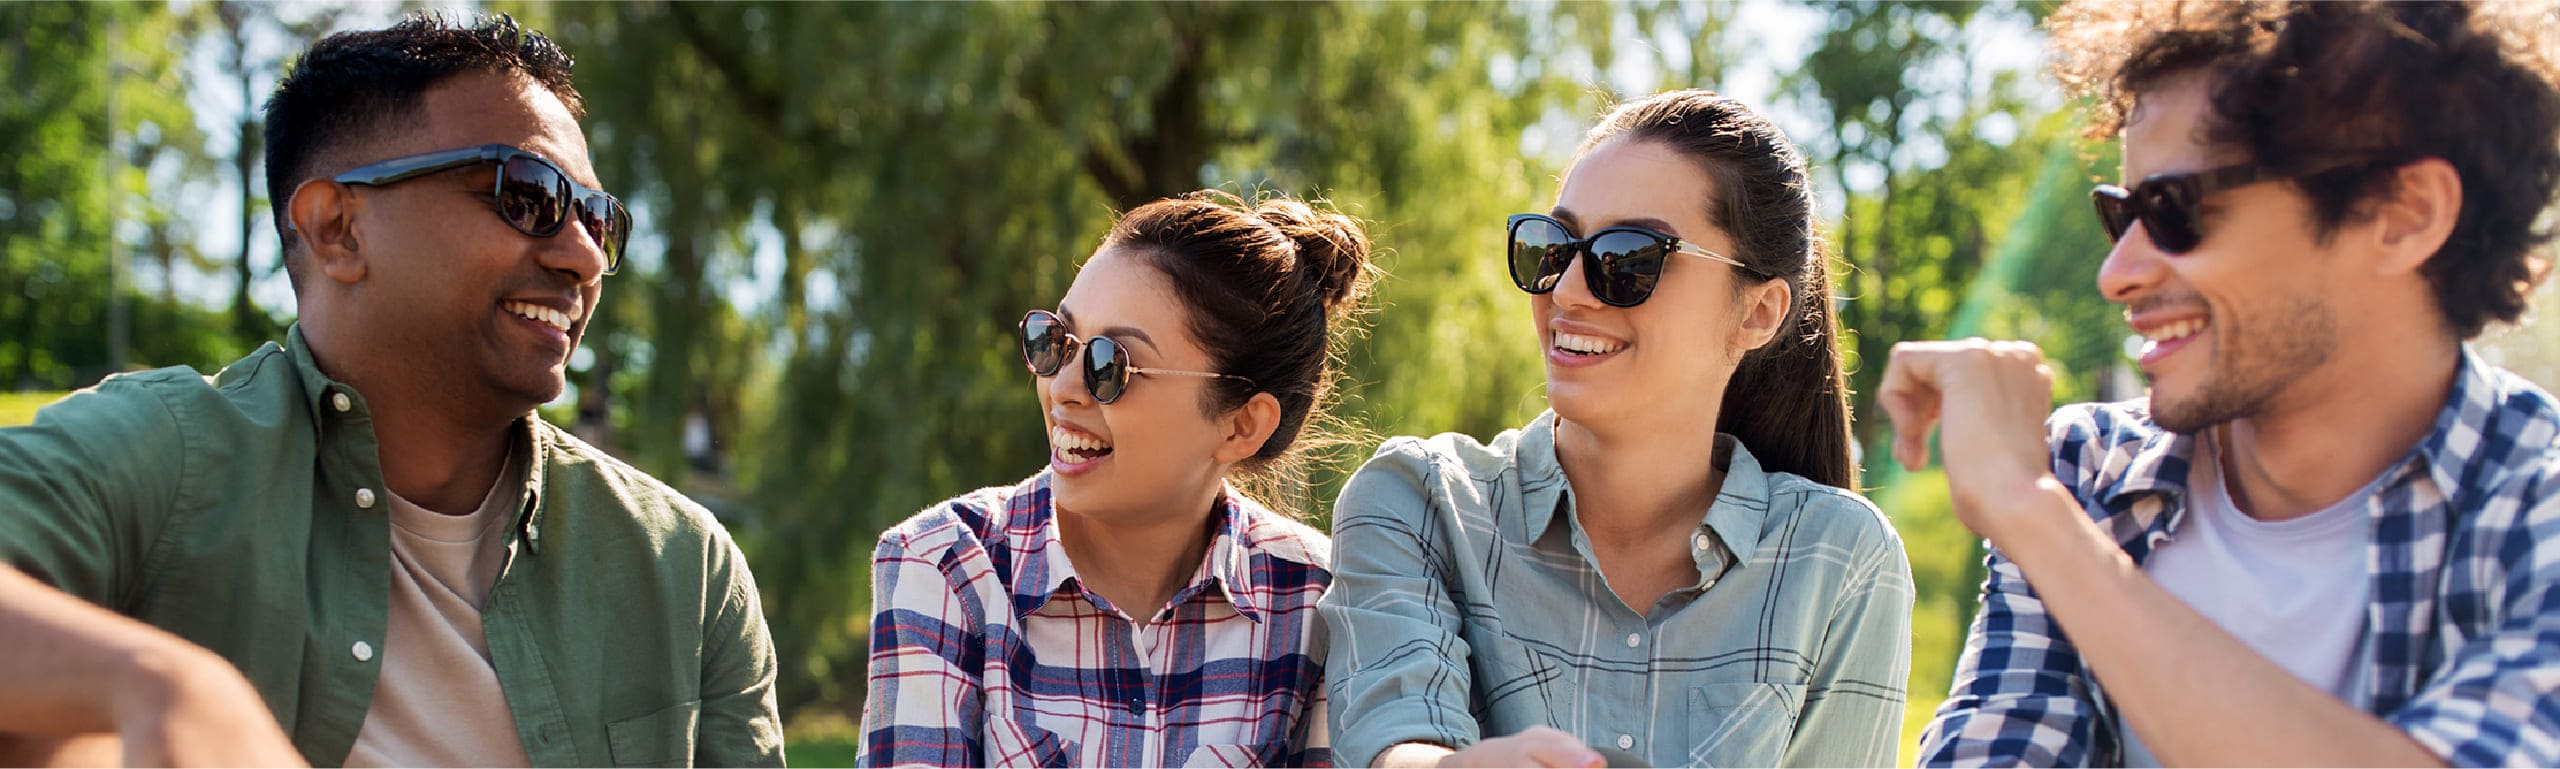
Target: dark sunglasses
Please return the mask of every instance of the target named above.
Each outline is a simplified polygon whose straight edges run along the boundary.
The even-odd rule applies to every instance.
[[[1112,404],[1126,392],[1132,375],[1171,375],[1234,380],[1254,385],[1249,378],[1230,374],[1137,367],[1132,365],[1126,348],[1108,336],[1096,336],[1082,339],[1066,331],[1065,321],[1053,312],[1035,309],[1026,313],[1019,325],[1019,341],[1024,362],[1036,377],[1054,377],[1068,358],[1082,348],[1082,362],[1085,387],[1097,403]]]
[[[2252,164],[2240,164],[2209,170],[2179,174],[2162,174],[2148,177],[2131,189],[2102,183],[2092,190],[2091,198],[2110,243],[2119,241],[2137,220],[2142,224],[2153,244],[2168,254],[2181,254],[2196,248],[2203,238],[2199,210],[2203,200],[2212,194],[2280,177]]]
[[[1519,289],[1532,294],[1551,293],[1578,253],[1592,257],[1583,270],[1590,293],[1606,304],[1619,307],[1633,307],[1647,300],[1657,285],[1668,257],[1675,254],[1703,258],[1728,264],[1755,278],[1764,278],[1742,262],[1654,230],[1630,226],[1607,227],[1586,238],[1576,238],[1570,228],[1559,220],[1540,214],[1527,213],[1508,216],[1508,262],[1511,275]]]
[[[547,238],[559,233],[573,212],[606,254],[605,275],[617,272],[631,228],[631,218],[624,204],[612,195],[580,185],[547,158],[511,146],[492,144],[389,159],[354,169],[333,177],[334,182],[353,185],[384,186],[435,173],[494,161],[498,168],[493,191],[493,211],[516,230],[530,237]]]

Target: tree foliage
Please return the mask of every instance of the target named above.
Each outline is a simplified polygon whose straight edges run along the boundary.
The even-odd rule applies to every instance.
[[[130,363],[212,365],[232,355],[235,343],[205,309],[177,299],[167,279],[154,286],[135,277],[145,271],[162,277],[201,260],[177,198],[162,193],[159,184],[204,173],[210,166],[186,99],[178,52],[200,25],[200,15],[136,3],[0,3],[0,28],[17,31],[0,46],[0,146],[11,150],[0,158],[0,387],[61,389],[85,384]]]
[[[660,473],[731,466],[732,491],[793,680],[809,683],[789,696],[845,698],[859,682],[869,552],[878,531],[939,498],[1032,473],[1046,457],[1035,401],[1009,335],[1022,310],[1053,305],[1116,211],[1203,186],[1321,198],[1369,221],[1388,271],[1366,340],[1347,349],[1343,414],[1380,433],[1496,432],[1535,415],[1541,377],[1524,307],[1499,261],[1502,215],[1546,204],[1560,158],[1523,153],[1523,138],[1542,122],[1583,123],[1601,107],[1588,79],[1613,61],[1605,41],[1627,19],[1721,24],[1695,7],[1612,6],[1145,4],[535,5],[524,10],[577,53],[601,172],[638,200],[649,242],[629,275],[617,276],[580,385],[591,409],[609,415],[615,449]],[[1324,500],[1368,444],[1355,440],[1299,500]],[[709,425],[716,457],[685,456],[685,425]],[[1698,52],[1662,71],[1712,71],[1715,54]]]

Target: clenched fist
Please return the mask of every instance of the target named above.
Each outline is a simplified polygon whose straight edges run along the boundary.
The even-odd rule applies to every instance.
[[[1940,445],[1950,490],[1959,518],[1971,530],[1997,542],[2005,502],[2021,499],[2043,487],[2059,487],[2053,478],[2044,424],[2051,409],[2053,373],[2035,344],[2017,341],[1992,341],[1974,338],[1960,341],[1907,342],[1894,345],[1878,396],[1894,429],[1893,455],[1904,467],[1915,469],[1926,465],[1929,431],[1944,422]]]

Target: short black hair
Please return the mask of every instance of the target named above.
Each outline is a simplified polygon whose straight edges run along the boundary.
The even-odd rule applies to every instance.
[[[310,47],[283,77],[264,106],[265,165],[270,204],[283,247],[288,256],[296,251],[288,211],[291,192],[316,171],[316,165],[330,151],[402,122],[413,114],[426,91],[456,75],[483,72],[521,74],[543,85],[561,99],[574,118],[584,120],[583,102],[572,83],[572,58],[542,33],[521,27],[511,16],[417,12],[386,29],[341,32],[327,36]]]

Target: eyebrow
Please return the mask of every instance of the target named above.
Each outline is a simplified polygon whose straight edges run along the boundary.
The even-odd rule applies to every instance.
[[[1596,229],[1606,229],[1610,227],[1629,226],[1649,229],[1677,237],[1682,237],[1674,227],[1667,222],[1656,218],[1640,218],[1620,220]],[[1582,228],[1574,213],[1560,205],[1551,210],[1550,216],[1564,223],[1570,228],[1578,230]]]
[[[1133,339],[1145,344],[1153,354],[1160,354],[1160,349],[1149,334],[1138,328],[1127,326],[1110,326],[1101,330],[1098,335],[1119,338]],[[1075,325],[1074,314],[1061,302],[1056,313],[1071,327]]]

